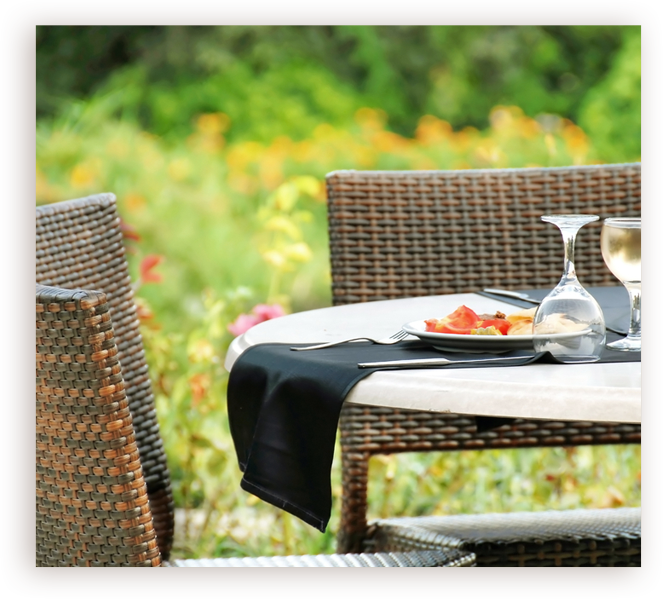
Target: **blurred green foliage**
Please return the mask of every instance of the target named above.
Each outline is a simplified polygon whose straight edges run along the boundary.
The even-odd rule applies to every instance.
[[[223,111],[234,123],[228,140],[250,139],[267,143],[280,134],[299,140],[308,137],[317,123],[348,127],[356,110],[364,105],[382,109],[389,115],[390,130],[411,137],[422,114],[432,114],[457,126],[487,127],[489,110],[497,104],[516,104],[531,116],[548,113],[570,118],[594,137],[607,128],[617,132],[631,154],[639,155],[640,83],[640,27],[633,26],[327,26],[137,27],[37,27],[37,113],[40,118],[56,114],[74,98],[88,99],[95,94],[115,93],[114,113],[134,117],[145,129],[175,141],[190,132],[196,114]],[[608,148],[598,158],[605,161],[619,160],[619,154]]]
[[[117,195],[161,429],[172,474],[178,517],[176,555],[257,555],[333,552],[340,494],[340,463],[333,462],[332,485],[335,506],[328,531],[323,535],[277,509],[239,490],[240,477],[229,432],[225,402],[227,375],[222,363],[232,336],[227,326],[258,303],[280,303],[289,312],[330,305],[330,285],[324,176],[336,169],[451,169],[555,166],[640,160],[640,27],[246,27],[37,27],[37,203],[54,202],[109,190]],[[411,515],[631,505],[640,504],[640,446],[384,456],[371,461],[370,515]]]

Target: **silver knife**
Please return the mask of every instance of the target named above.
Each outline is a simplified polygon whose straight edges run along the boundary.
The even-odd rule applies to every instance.
[[[510,360],[527,360],[528,356],[514,357],[494,358],[470,360],[451,360],[443,358],[416,359],[400,360],[378,362],[358,363],[358,368],[402,367],[405,368],[415,366],[431,366],[457,364],[472,364],[494,362],[503,363]]]
[[[494,289],[483,289],[484,292],[496,295],[517,299],[538,305],[542,302],[524,293],[508,290]]]

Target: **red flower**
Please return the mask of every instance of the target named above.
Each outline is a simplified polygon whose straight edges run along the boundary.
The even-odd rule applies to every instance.
[[[163,261],[163,256],[157,255],[148,255],[140,262],[140,278],[143,283],[158,283],[162,281],[162,275],[151,270]]]
[[[120,218],[120,227],[122,234],[125,239],[130,239],[138,242],[141,241],[141,238],[134,227],[130,225]]]

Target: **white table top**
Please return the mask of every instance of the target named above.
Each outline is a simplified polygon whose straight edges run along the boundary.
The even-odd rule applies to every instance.
[[[641,362],[625,362],[600,364],[533,364],[522,367],[500,368],[391,370],[373,372],[355,385],[346,398],[348,403],[461,414],[558,420],[641,423]],[[512,305],[474,294],[457,294],[355,304],[302,312],[264,322],[252,328],[231,342],[224,365],[229,372],[241,352],[255,344],[272,342],[287,343],[312,343],[363,335],[375,338],[387,337],[406,323],[433,317],[442,317],[464,304],[478,313],[491,313],[498,309],[507,314],[520,309]]]

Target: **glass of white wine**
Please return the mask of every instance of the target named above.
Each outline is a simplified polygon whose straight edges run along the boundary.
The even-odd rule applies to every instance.
[[[601,249],[603,258],[610,271],[620,280],[627,290],[630,298],[631,314],[629,331],[626,338],[610,343],[606,347],[613,350],[624,351],[641,351],[641,218],[608,218],[604,220],[601,235]]]
[[[577,234],[584,225],[599,220],[598,215],[572,214],[564,215],[542,215],[541,221],[557,226],[561,233],[564,246],[564,267],[561,279],[557,285],[542,301],[535,313],[533,327],[534,334],[533,343],[536,352],[548,352],[561,362],[570,363],[594,362],[600,359],[605,343],[605,322],[601,308],[593,296],[581,285],[576,274],[574,253]]]

